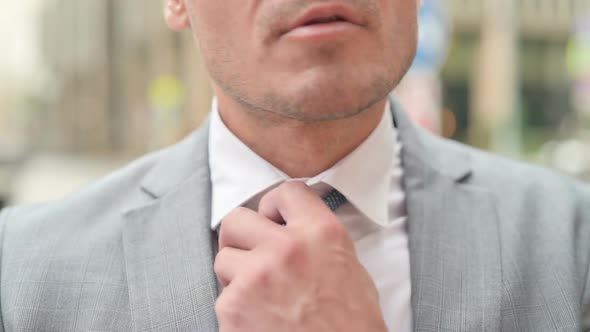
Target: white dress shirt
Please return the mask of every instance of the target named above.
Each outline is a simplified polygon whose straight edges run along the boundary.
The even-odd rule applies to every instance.
[[[410,332],[412,327],[410,264],[406,224],[405,195],[402,185],[403,171],[400,156],[402,147],[393,124],[391,113],[388,106],[378,126],[362,144],[331,168],[312,178],[292,179],[252,151],[229,130],[223,122],[218,112],[216,99],[213,99],[209,138],[209,161],[212,185],[212,211],[211,228],[216,229],[224,216],[238,206],[245,206],[256,210],[260,199],[265,193],[283,182],[291,180],[303,180],[320,195],[326,194],[333,188],[338,190],[349,200],[335,212],[354,241],[359,259],[372,278],[379,292],[381,308],[389,331]]]

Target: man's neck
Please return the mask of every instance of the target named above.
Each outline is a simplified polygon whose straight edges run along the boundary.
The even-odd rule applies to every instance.
[[[378,125],[383,115],[387,99],[382,100],[363,112],[352,117],[330,121],[312,122],[303,122],[267,112],[250,112],[242,110],[239,105],[225,98],[218,98],[219,115],[227,127],[245,144],[257,154],[292,178],[305,178],[317,175],[331,167],[359,146],[372,132]]]

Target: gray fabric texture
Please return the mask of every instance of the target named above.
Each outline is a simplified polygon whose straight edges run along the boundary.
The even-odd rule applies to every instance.
[[[5,209],[0,215],[0,305],[1,331],[217,331],[214,305],[218,292],[213,266],[215,235],[210,229],[210,186],[207,149],[208,125],[204,126],[183,141],[167,149],[148,155],[77,193],[56,202]],[[393,114],[404,147],[402,157],[407,204],[412,286],[414,331],[590,331],[590,190],[587,186],[544,169],[500,158],[432,135],[413,125],[392,99]]]

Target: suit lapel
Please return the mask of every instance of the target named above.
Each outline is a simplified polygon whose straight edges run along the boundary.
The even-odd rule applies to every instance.
[[[144,182],[144,190],[155,198],[151,203],[126,213],[123,236],[130,301],[131,313],[134,331],[217,331],[217,322],[214,310],[215,300],[217,296],[216,279],[213,270],[213,239],[210,227],[210,185],[207,155],[207,125],[183,142],[168,151]]]
[[[488,193],[471,188],[461,188],[446,179],[434,178],[429,184],[408,189],[409,236],[412,279],[413,286],[412,304],[416,331],[498,331],[500,326],[501,280],[501,269],[499,241],[494,208]]]
[[[404,182],[406,191],[412,286],[412,304],[415,331],[496,331],[500,329],[501,315],[500,309],[502,286],[499,234],[495,207],[490,193],[468,183],[471,173],[469,157],[452,143],[442,141],[414,126],[393,102],[396,121],[404,149],[402,155],[405,175]]]

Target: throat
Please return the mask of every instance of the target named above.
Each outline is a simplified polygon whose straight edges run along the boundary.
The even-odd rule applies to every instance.
[[[353,117],[320,122],[304,122],[284,117],[270,121],[261,121],[260,117],[241,109],[235,104],[228,103],[222,104],[220,98],[218,108],[220,117],[228,129],[244,144],[255,153],[291,178],[311,178],[332,167],[362,144],[379,124],[383,116],[387,99],[375,104],[370,108]]]

